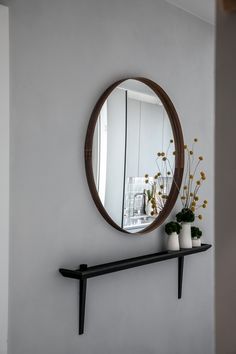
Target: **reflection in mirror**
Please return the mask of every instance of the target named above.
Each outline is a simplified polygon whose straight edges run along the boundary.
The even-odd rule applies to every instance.
[[[92,158],[94,179],[100,199],[109,216],[123,229],[131,233],[138,232],[150,225],[158,216],[165,204],[172,185],[175,160],[173,153],[174,147],[172,128],[166,111],[157,95],[146,85],[136,80],[127,80],[115,88],[104,103],[99,115],[94,132]]]

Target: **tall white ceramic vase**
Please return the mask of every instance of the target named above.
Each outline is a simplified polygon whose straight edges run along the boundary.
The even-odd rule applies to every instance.
[[[184,222],[180,225],[182,225],[182,229],[181,229],[179,238],[180,248],[183,249],[188,249],[192,248],[191,228],[191,223],[189,222]]]
[[[179,239],[178,233],[174,232],[172,233],[168,236],[167,246],[167,250],[170,251],[176,251],[180,250]]]

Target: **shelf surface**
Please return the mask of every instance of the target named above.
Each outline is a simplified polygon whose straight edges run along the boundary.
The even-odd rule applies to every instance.
[[[175,251],[171,252],[165,251],[157,253],[145,255],[133,258],[126,259],[118,261],[88,267],[85,266],[82,270],[83,266],[76,270],[72,270],[68,269],[60,268],[59,271],[64,277],[66,277],[80,280],[94,277],[109,273],[115,272],[131,268],[153,263],[175,258],[183,257],[189,255],[198,253],[203,252],[211,248],[211,244],[202,244],[201,246],[189,249],[182,249],[179,251]]]

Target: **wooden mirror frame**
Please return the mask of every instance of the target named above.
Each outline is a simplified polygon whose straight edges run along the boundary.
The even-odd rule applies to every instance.
[[[105,90],[97,102],[92,112],[87,129],[84,152],[86,175],[89,188],[93,199],[99,211],[108,223],[116,229],[122,232],[133,235],[145,234],[159,227],[166,219],[172,210],[176,202],[182,182],[184,167],[184,143],[182,130],[178,115],[172,102],[164,90],[156,83],[149,79],[141,77],[128,77],[115,82]],[[173,133],[175,148],[175,170],[172,184],[169,196],[164,207],[154,221],[147,227],[135,233],[131,233],[117,225],[109,215],[101,202],[97,189],[94,178],[92,162],[92,156],[93,138],[96,125],[99,114],[103,105],[113,90],[123,82],[131,79],[136,80],[147,85],[151,89],[154,91],[161,101],[168,115],[171,125]]]

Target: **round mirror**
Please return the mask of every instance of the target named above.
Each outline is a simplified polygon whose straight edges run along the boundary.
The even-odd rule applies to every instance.
[[[131,78],[117,81],[105,91],[98,101],[92,113],[88,127],[85,145],[85,160],[87,179],[92,196],[100,212],[107,221],[118,230],[128,233],[146,233],[161,225],[171,211],[176,201],[181,186],[184,164],[184,147],[181,126],[175,109],[170,99],[161,87],[149,79],[141,78]]]

